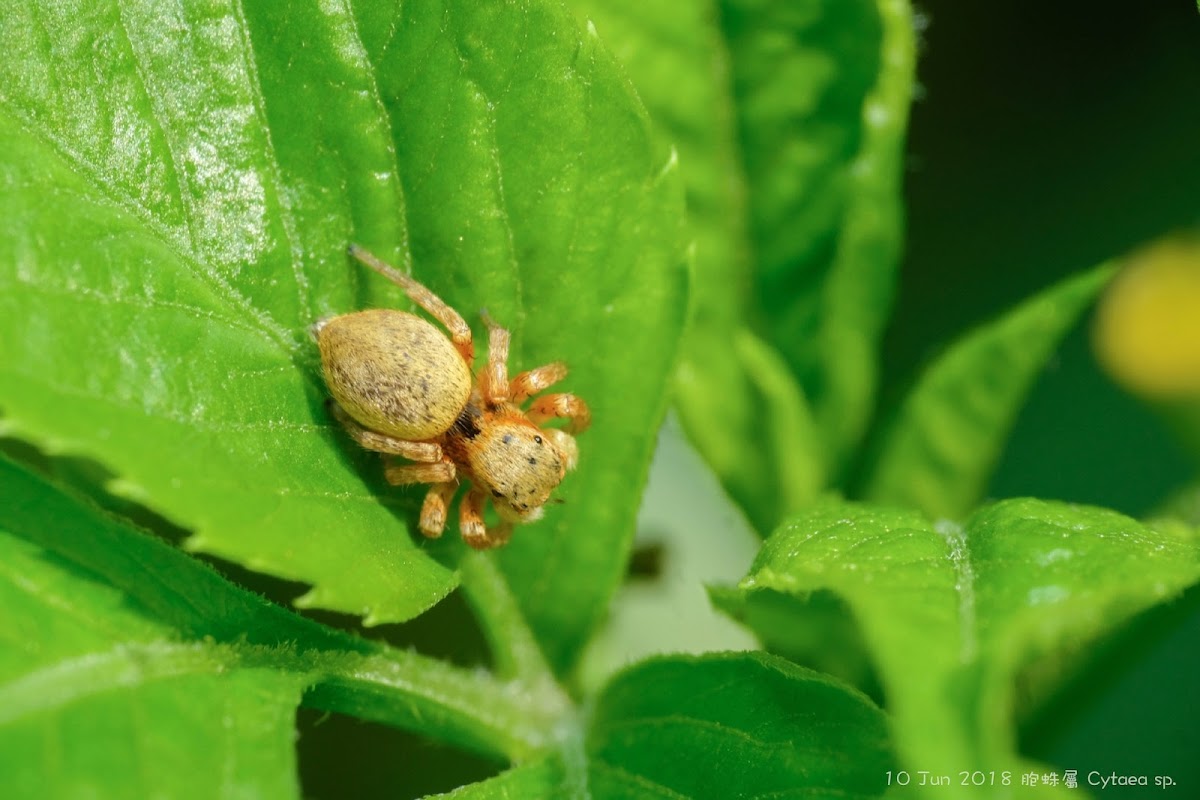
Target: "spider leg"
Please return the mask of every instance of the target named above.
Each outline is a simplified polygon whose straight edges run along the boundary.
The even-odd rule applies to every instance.
[[[550,386],[562,380],[568,373],[568,367],[562,362],[554,362],[534,369],[519,373],[509,384],[509,397],[510,401],[517,404],[521,403],[530,396],[540,393]]]
[[[513,524],[505,521],[493,528],[487,528],[483,518],[483,509],[487,498],[483,492],[473,485],[460,506],[460,531],[466,544],[477,550],[484,550],[501,546],[511,538]]]
[[[369,430],[357,423],[337,402],[329,401],[333,415],[352,438],[363,448],[377,452],[402,456],[416,462],[432,463],[441,461],[442,457],[441,447],[434,443],[404,440]]]
[[[423,503],[418,526],[421,533],[428,538],[437,538],[441,536],[446,525],[448,508],[458,487],[457,483],[451,480],[433,485],[427,494]]]
[[[507,362],[509,355],[510,333],[493,320],[485,311],[482,316],[488,328],[488,361],[480,376],[480,390],[484,403],[490,407],[508,401],[510,390],[507,372]]]
[[[506,544],[511,538],[514,526],[514,523],[507,521],[503,521],[487,531],[488,547],[494,548]]]
[[[460,532],[465,542],[474,549],[488,549],[488,541],[485,523],[483,517],[483,510],[486,497],[476,486],[472,486],[460,504]]]
[[[537,425],[554,418],[564,418],[568,420],[564,430],[569,433],[581,433],[590,426],[591,419],[590,410],[584,401],[573,394],[562,393],[546,395],[534,401],[527,415]]]
[[[574,436],[559,429],[549,428],[543,430],[543,434],[554,443],[562,455],[564,467],[568,472],[574,470],[578,462],[578,447]]]
[[[446,459],[435,463],[401,464],[386,464],[384,471],[385,479],[392,485],[405,485],[419,483],[441,484],[449,482],[452,487],[456,472],[454,464]]]
[[[474,367],[474,346],[471,330],[462,316],[439,297],[423,285],[393,268],[371,253],[356,244],[351,244],[348,249],[348,254],[402,288],[411,300],[440,322],[450,333],[452,342],[469,367]]]

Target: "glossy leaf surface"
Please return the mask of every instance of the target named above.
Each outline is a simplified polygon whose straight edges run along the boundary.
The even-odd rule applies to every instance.
[[[0,616],[0,635],[7,645],[0,649],[0,749],[5,767],[0,772],[0,793],[7,797],[66,796],[140,797],[298,796],[293,741],[294,713],[305,677],[247,665],[232,648],[214,644],[178,642],[170,629],[128,608],[123,594],[81,575],[74,565],[9,534],[0,531],[0,598],[6,613]]]
[[[592,403],[596,431],[581,440],[581,466],[543,523],[523,531],[503,560],[546,647],[561,661],[583,639],[618,579],[678,337],[684,304],[675,179],[667,150],[651,143],[641,106],[595,39],[554,4],[530,0],[500,7],[434,2],[406,3],[403,11],[374,4],[181,3],[17,4],[0,24],[0,137],[7,143],[0,157],[0,425],[46,449],[94,458],[111,471],[110,487],[196,532],[188,545],[312,587],[301,604],[360,614],[370,623],[409,619],[454,587],[453,555],[431,558],[428,543],[409,533],[421,495],[384,486],[378,459],[359,452],[331,422],[307,326],[320,317],[369,304],[405,304],[400,294],[346,259],[345,245],[357,240],[425,281],[476,323],[482,307],[513,330],[513,371],[562,358],[575,370],[564,386]]]
[[[754,605],[776,593],[804,601],[815,592],[834,594],[843,601],[858,629],[886,696],[898,753],[909,769],[957,775],[960,770],[1009,771],[1018,777],[1024,766],[1013,749],[1017,681],[1031,668],[1043,675],[1060,675],[1080,649],[1152,606],[1175,598],[1200,578],[1200,551],[1194,541],[1167,534],[1108,510],[1020,498],[982,508],[961,527],[945,523],[935,525],[916,512],[859,506],[834,506],[792,519],[768,540],[738,592],[717,594],[725,609],[772,628],[762,631],[763,639],[781,641],[796,635],[786,628],[808,625],[803,603],[786,604],[791,615],[754,613]]]
[[[667,797],[708,798],[798,796],[874,797],[882,792],[890,762],[883,716],[865,697],[823,675],[761,653],[732,653],[689,657],[665,657],[644,662],[618,675],[601,695],[590,728],[587,746],[595,796],[652,798]]]
[[[913,70],[912,19],[906,2],[875,2],[766,4],[736,0],[686,4],[652,2],[572,0],[627,67],[662,136],[677,148],[686,189],[694,276],[693,313],[675,379],[676,403],[689,436],[760,532],[766,536],[787,513],[802,508],[839,477],[847,455],[864,431],[876,387],[876,343],[888,310],[900,235],[900,160]]]
[[[494,679],[490,674],[367,640],[306,619],[229,582],[206,565],[0,457],[0,529],[12,532],[120,599],[120,607],[145,620],[179,647],[223,645],[223,664],[243,664],[303,678],[306,705],[424,733],[496,757],[522,757],[544,746],[551,728],[563,711],[563,701],[553,686],[523,686],[519,678]],[[175,651],[167,650],[164,656],[149,652],[143,661],[148,670],[164,659],[169,667]],[[512,619],[504,635],[531,640],[531,632]],[[14,662],[32,668],[36,663],[17,655]],[[94,612],[102,621],[107,609]]]

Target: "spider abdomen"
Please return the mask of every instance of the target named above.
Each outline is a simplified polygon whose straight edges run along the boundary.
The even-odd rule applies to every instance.
[[[432,324],[412,314],[395,310],[375,309],[334,317],[318,327],[317,336],[325,378],[335,400],[355,421],[369,429],[402,439],[417,441],[437,438],[451,427],[466,404],[472,389],[472,379],[468,366],[448,338]]]

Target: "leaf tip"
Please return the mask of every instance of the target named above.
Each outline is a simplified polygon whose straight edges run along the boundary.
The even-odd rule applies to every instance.
[[[314,608],[320,606],[322,592],[315,586],[292,600],[292,605],[298,609],[305,610]]]
[[[107,481],[104,486],[105,490],[114,496],[142,504],[149,504],[153,502],[153,497],[151,492],[143,486],[126,477],[118,476]]]
[[[657,185],[665,180],[672,174],[678,170],[679,164],[678,150],[672,146],[665,162],[657,173],[653,183]]]

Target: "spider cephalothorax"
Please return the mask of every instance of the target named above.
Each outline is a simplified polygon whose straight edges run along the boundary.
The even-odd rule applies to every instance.
[[[567,376],[567,367],[559,361],[521,373],[510,381],[507,376],[509,333],[484,314],[489,334],[487,363],[473,382],[474,347],[471,331],[462,317],[428,289],[354,245],[350,254],[403,288],[411,299],[450,331],[449,339],[431,323],[413,314],[395,310],[375,309],[334,317],[314,326],[326,381],[333,398],[334,415],[361,447],[405,458],[414,463],[388,464],[384,474],[391,484],[431,483],[420,514],[419,529],[425,536],[439,537],[445,528],[448,507],[462,478],[471,483],[460,509],[460,528],[466,543],[481,550],[506,543],[515,524],[539,519],[552,493],[578,459],[574,435],[586,429],[591,421],[586,403],[572,394],[549,394],[536,399],[523,411],[525,401]],[[489,498],[502,523],[488,529],[482,514]],[[539,427],[551,418],[566,418],[564,429]]]

